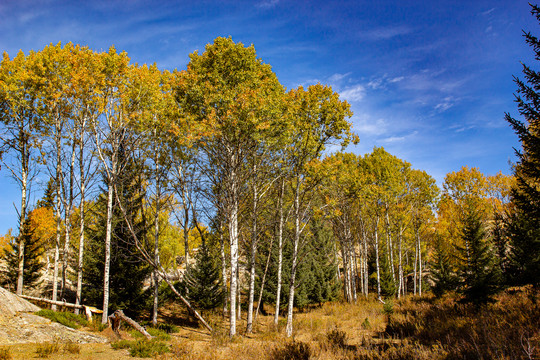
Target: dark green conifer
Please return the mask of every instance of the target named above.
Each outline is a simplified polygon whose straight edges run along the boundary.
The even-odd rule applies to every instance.
[[[433,260],[430,265],[430,276],[433,283],[432,291],[436,297],[440,297],[445,293],[456,289],[457,283],[456,275],[452,268],[451,259],[448,249],[444,246],[442,238],[438,236],[435,241],[434,248],[434,255]]]
[[[139,308],[144,306],[142,295],[143,284],[151,272],[151,267],[141,259],[133,243],[133,237],[115,196],[113,202],[113,221],[112,225],[109,302],[110,310],[122,309],[132,316]],[[85,303],[100,306],[103,300],[103,284],[106,222],[107,212],[107,192],[104,188],[93,209],[94,222],[87,227],[87,235],[88,241],[84,259],[85,279],[85,288],[83,292],[85,296]],[[116,186],[122,204],[128,216],[128,221],[132,224],[137,237],[141,243],[145,243],[149,224],[144,217],[143,206],[144,190],[142,165],[133,158],[125,158],[120,160],[123,165],[121,176]]]
[[[45,265],[41,258],[44,252],[44,248],[41,240],[35,236],[28,217],[27,218],[23,227],[22,226],[23,232],[19,236],[24,238],[25,247],[24,248],[24,257],[23,284],[26,289],[35,287],[38,283],[38,281],[41,276],[41,271]],[[19,251],[20,240],[11,241],[12,251],[5,254],[4,257],[7,263],[7,269],[4,275],[4,280],[2,285],[14,291],[16,287],[18,273]]]
[[[511,250],[509,271],[513,284],[532,284],[540,287],[540,92],[540,73],[523,64],[523,73],[525,77],[525,82],[516,77],[514,79],[518,87],[517,94],[515,95],[519,113],[524,117],[526,121],[521,121],[506,114],[506,119],[511,125],[521,141],[522,149],[516,151],[518,161],[514,168],[514,174],[516,178],[516,185],[512,193],[512,201],[515,206],[515,212],[510,216],[508,229],[511,242]],[[540,40],[528,32],[524,34],[526,43],[534,49],[536,59],[540,61]],[[532,5],[531,13],[540,21],[540,7]]]
[[[464,295],[464,302],[473,303],[478,306],[493,301],[493,295],[498,292],[500,283],[500,273],[499,268],[496,263],[496,258],[490,243],[486,236],[483,224],[478,211],[471,210],[466,214],[462,236],[465,246],[460,249],[462,265],[460,272],[461,278],[460,292]]]
[[[205,240],[203,241],[195,256],[195,264],[189,267],[184,276],[184,286],[181,288],[186,288],[187,292],[186,296],[195,307],[201,309],[213,309],[223,304],[225,293],[224,295],[221,279],[221,271],[220,260],[217,252],[210,248]]]

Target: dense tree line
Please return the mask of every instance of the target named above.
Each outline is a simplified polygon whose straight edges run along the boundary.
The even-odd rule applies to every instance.
[[[12,60],[6,53],[0,66],[0,104],[3,165],[20,184],[19,235],[12,237],[11,278],[18,294],[33,281],[29,260],[39,258],[37,247],[54,250],[52,299],[56,301],[58,289],[65,294],[70,278],[76,283],[75,301],[103,307],[103,323],[111,309],[132,309],[143,303],[143,281],[151,281],[154,324],[157,320],[160,286],[164,281],[210,330],[195,308],[223,307],[230,320],[230,335],[234,337],[243,302],[247,309],[247,332],[251,332],[258,312],[274,308],[276,327],[280,313],[287,316],[287,336],[293,333],[293,309],[340,298],[352,303],[371,294],[381,299],[422,293],[433,286],[437,295],[454,289],[462,292],[465,298],[482,303],[504,283],[538,278],[538,257],[518,269],[514,258],[539,242],[533,218],[525,218],[534,188],[529,181],[534,168],[537,127],[511,120],[525,145],[516,170],[517,187],[512,187],[514,178],[499,174],[488,178],[472,167],[447,175],[441,192],[430,175],[380,148],[362,156],[342,151],[358,138],[351,130],[349,104],[328,86],[320,84],[288,90],[282,86],[268,64],[257,57],[253,46],[247,47],[228,38],[218,38],[201,53],[192,53],[186,71],[161,71],[155,66],[132,64],[126,53],[119,53],[113,48],[100,53],[78,45],[50,45],[41,51],[17,54]],[[39,203],[28,204],[31,185],[41,186],[45,195]],[[32,227],[27,219],[31,214],[47,220]],[[525,101],[520,103],[521,112],[532,111]],[[329,145],[343,148],[330,154]],[[67,273],[71,262],[77,274]]]

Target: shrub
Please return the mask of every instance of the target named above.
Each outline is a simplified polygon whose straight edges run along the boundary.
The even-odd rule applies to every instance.
[[[270,359],[277,360],[309,360],[311,353],[311,349],[308,344],[302,342],[296,341],[291,341],[293,342],[288,342],[283,346],[279,348],[275,348],[270,355]]]
[[[367,316],[363,322],[362,321],[361,327],[366,330],[371,328],[371,325]]]
[[[342,349],[346,348],[346,340],[347,336],[345,332],[340,330],[336,327],[326,333],[326,338],[327,342],[332,349]]]
[[[168,347],[165,343],[159,341],[153,340],[147,341],[149,340],[139,340],[132,343],[130,347],[130,355],[134,357],[141,357],[143,358],[152,357],[163,354],[170,351]]]
[[[141,357],[143,358],[152,357],[163,354],[170,351],[170,350],[166,344],[158,340],[154,339],[152,340],[140,339],[135,341],[123,340],[118,341],[111,343],[111,347],[116,350],[125,349],[129,349],[130,355],[134,357]]]
[[[79,344],[75,343],[70,341],[64,344],[63,351],[66,352],[73,354],[79,354],[81,349]]]
[[[13,358],[9,348],[0,348],[0,360],[10,360]]]
[[[36,352],[39,357],[41,357],[45,358],[52,354],[59,352],[60,348],[60,345],[58,341],[55,341],[51,343],[43,343],[38,345]]]
[[[61,324],[74,329],[78,329],[82,326],[86,326],[90,324],[83,315],[77,315],[73,313],[65,312],[58,312],[46,309],[43,309],[35,313],[35,314],[49,319],[50,320]]]

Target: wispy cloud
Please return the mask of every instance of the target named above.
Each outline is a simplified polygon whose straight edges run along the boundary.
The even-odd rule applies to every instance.
[[[340,97],[350,102],[360,101],[364,98],[365,94],[365,87],[359,84],[345,89],[340,92]]]
[[[437,103],[434,107],[435,110],[439,112],[443,112],[449,109],[454,106],[455,99],[452,97],[450,96],[443,98],[441,102]]]
[[[489,15],[495,11],[495,8],[492,8],[490,9],[480,13],[481,15],[485,16]]]
[[[328,80],[329,80],[330,83],[337,83],[350,76],[351,74],[351,72],[350,72],[343,74],[337,73],[330,76]]]
[[[387,125],[386,121],[382,118],[374,119],[368,114],[363,114],[356,116],[356,115],[351,119],[353,124],[353,130],[358,133],[361,137],[365,135],[370,136],[377,136],[386,133]]]
[[[393,26],[376,28],[371,30],[363,31],[358,34],[360,38],[367,41],[371,41],[388,40],[398,36],[401,36],[409,34],[413,32],[413,30],[411,27],[403,25],[396,25],[398,26]]]
[[[268,9],[273,8],[277,6],[279,2],[279,0],[266,0],[259,2],[256,6],[259,8]]]
[[[398,136],[391,136],[383,139],[380,141],[387,143],[393,143],[400,142],[404,141],[409,138],[417,135],[418,133],[418,131],[414,131],[411,133],[406,135]]]

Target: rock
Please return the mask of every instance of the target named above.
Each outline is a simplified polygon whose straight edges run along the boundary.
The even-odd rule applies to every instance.
[[[40,310],[40,308],[26,300],[21,298],[18,296],[1,287],[0,288],[0,316],[4,317],[7,316],[14,316],[20,312],[36,312]]]
[[[90,333],[73,329],[39,316],[31,314],[40,310],[40,308],[10,292],[0,287],[0,345],[23,343],[62,342],[87,343],[103,343],[108,341],[106,338],[98,334]]]

